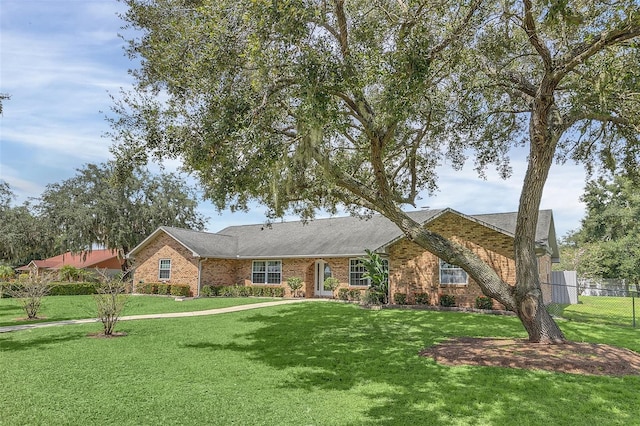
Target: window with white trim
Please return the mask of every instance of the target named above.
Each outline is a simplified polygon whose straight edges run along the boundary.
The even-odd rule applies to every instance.
[[[440,285],[459,284],[468,284],[468,278],[467,274],[463,269],[458,266],[448,263],[440,259]]]
[[[361,258],[356,259],[350,259],[349,278],[349,285],[354,286],[367,287],[371,285],[371,282],[369,278],[365,278],[364,275],[366,274],[367,270]],[[388,274],[389,267],[388,264],[388,259],[382,259],[383,265]]]
[[[159,279],[162,280],[166,280],[170,279],[171,271],[171,259],[160,259],[159,262]]]
[[[282,262],[278,260],[276,261],[253,261],[252,270],[252,284],[282,284]]]

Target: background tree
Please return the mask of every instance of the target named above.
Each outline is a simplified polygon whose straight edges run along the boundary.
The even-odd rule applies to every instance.
[[[5,181],[0,181],[0,259],[10,265],[15,267],[24,265],[34,259],[42,259],[53,255],[53,239],[45,223],[29,201],[20,206],[13,206],[15,196],[9,185]]]
[[[618,173],[608,180],[602,177],[589,182],[581,199],[586,205],[586,214],[581,224],[581,228],[572,236],[573,249],[583,253],[577,266],[577,270],[582,276],[619,279],[625,279],[640,291],[640,193],[638,189],[640,185],[637,178]]]
[[[124,18],[143,35],[130,43],[129,55],[142,57],[135,93],[124,94],[121,102],[116,104],[114,126],[120,144],[116,150],[122,163],[146,163],[148,156],[178,158],[199,177],[206,195],[220,208],[246,209],[250,200],[266,204],[276,217],[288,210],[310,218],[318,207],[334,212],[337,204],[359,213],[363,208],[380,212],[398,225],[408,238],[449,263],[461,266],[487,294],[518,314],[533,342],[563,342],[564,336],[543,307],[535,253],[535,232],[542,190],[557,147],[580,158],[599,146],[614,161],[619,144],[626,147],[630,164],[636,140],[638,49],[631,41],[640,34],[637,2],[541,2],[446,2],[297,1],[127,0],[130,9]],[[494,163],[505,176],[509,174],[508,153],[512,145],[529,145],[529,165],[522,191],[515,239],[516,291],[498,277],[493,269],[467,248],[423,228],[401,211],[405,204],[415,205],[419,192],[436,189],[435,167],[445,157],[456,167],[461,167],[467,153],[474,152],[479,172]],[[576,128],[581,139],[561,138]],[[594,96],[593,83],[601,80],[601,90]]]
[[[160,225],[182,227],[199,230],[204,228],[204,217],[196,211],[197,204],[195,191],[188,187],[183,178],[171,173],[154,176],[141,167],[136,168],[119,179],[115,178],[113,164],[107,163],[99,165],[90,164],[79,170],[76,176],[62,182],[48,185],[42,196],[39,207],[42,216],[46,218],[56,238],[55,244],[59,251],[90,251],[95,244],[116,250],[121,258]]]

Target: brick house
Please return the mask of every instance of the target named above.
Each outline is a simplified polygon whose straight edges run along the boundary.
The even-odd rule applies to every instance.
[[[134,283],[157,282],[189,284],[192,295],[198,296],[203,285],[251,285],[280,286],[290,295],[286,280],[294,276],[302,278],[305,297],[330,297],[331,293],[323,289],[324,280],[328,275],[337,278],[342,288],[365,290],[368,285],[360,259],[368,249],[378,252],[388,260],[390,294],[405,293],[410,304],[418,293],[428,293],[432,304],[438,303],[440,295],[453,293],[459,306],[474,306],[476,296],[482,295],[480,288],[461,268],[446,263],[407,239],[393,223],[380,214],[370,218],[338,217],[312,221],[232,226],[215,233],[201,232],[161,226],[128,254],[135,261]],[[513,249],[516,213],[466,215],[450,209],[409,212],[410,216],[427,228],[468,247],[490,264],[507,283],[515,284],[515,267]],[[552,211],[543,209],[539,216],[536,239],[540,279],[544,284],[551,281],[551,264],[559,260]],[[545,303],[550,301],[550,295],[544,294]]]

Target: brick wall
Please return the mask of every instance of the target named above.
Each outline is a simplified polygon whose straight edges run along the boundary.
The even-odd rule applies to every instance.
[[[197,295],[198,260],[192,256],[192,253],[174,239],[163,232],[161,232],[156,238],[139,251],[135,257],[134,262],[135,270],[133,279],[135,284],[141,282],[166,282],[170,284],[189,284],[192,295]],[[159,280],[159,261],[162,259],[171,259],[171,271],[169,280]]]
[[[252,269],[253,259],[230,260],[208,259],[202,262],[202,285],[212,285],[219,286],[236,284],[247,286],[252,285]],[[291,297],[291,292],[286,282],[289,277],[300,277],[303,281],[303,286],[300,291],[304,292],[305,297],[311,298],[315,296],[314,286],[315,282],[315,258],[301,258],[297,259],[273,259],[282,261],[282,281],[279,285],[284,288],[286,297]],[[324,258],[323,260],[331,266],[333,276],[340,281],[340,287],[348,288],[349,278],[349,258]]]
[[[449,284],[441,285],[439,274],[439,259],[413,242],[404,239],[389,247],[390,269],[390,291],[392,295],[397,292],[406,293],[409,302],[414,303],[416,293],[429,293],[432,304],[438,304],[440,294],[447,294],[456,295],[456,305],[471,307],[475,306],[475,298],[482,295],[482,291],[474,279],[468,278],[468,284],[454,285]],[[428,225],[429,229],[455,241],[472,250],[497,271],[499,276],[506,282],[510,284],[515,284],[515,263],[513,259],[513,238],[451,213],[447,213]]]

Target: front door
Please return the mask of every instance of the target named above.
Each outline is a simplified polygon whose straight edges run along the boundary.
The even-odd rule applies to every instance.
[[[322,297],[332,297],[332,291],[328,290],[324,291],[324,283],[325,279],[331,277],[332,275],[331,269],[328,263],[322,260],[317,260],[315,264],[315,295]]]

